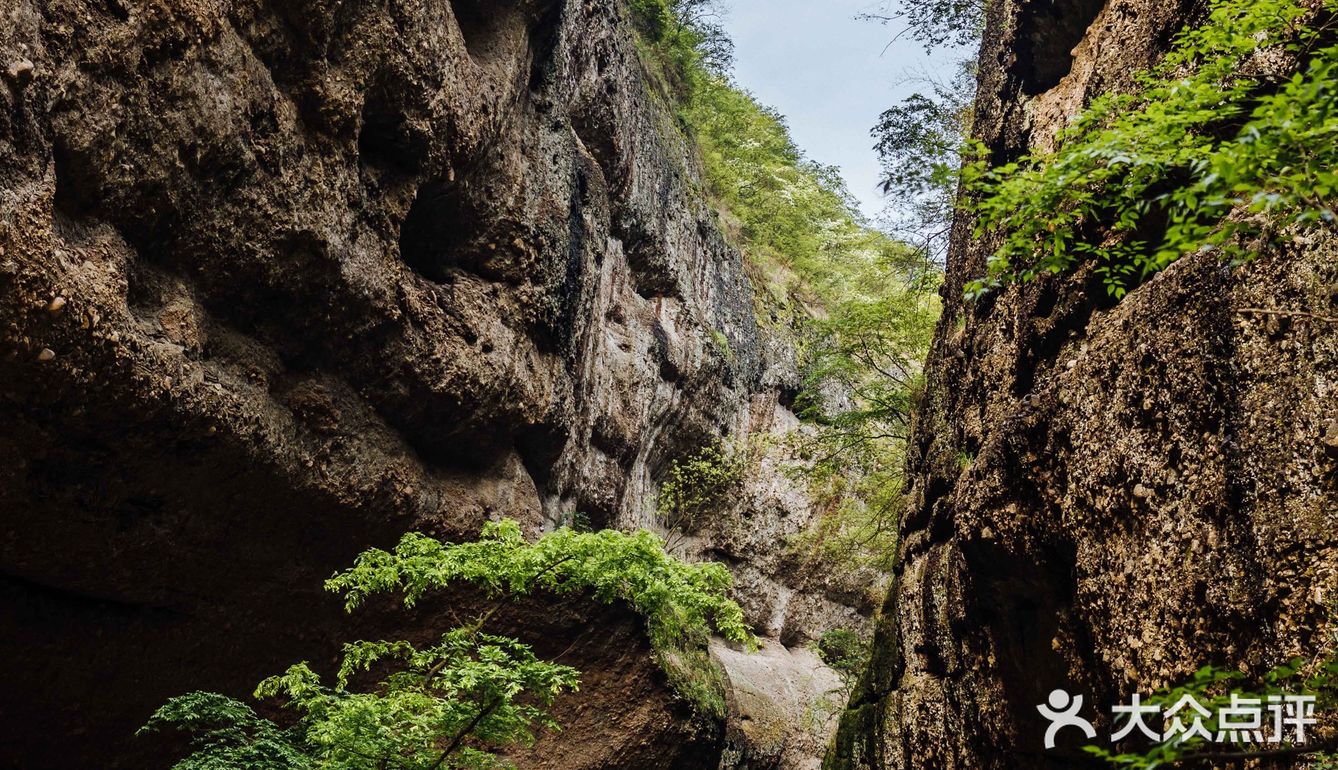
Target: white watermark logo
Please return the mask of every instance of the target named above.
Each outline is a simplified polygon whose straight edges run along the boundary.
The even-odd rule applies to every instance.
[[[1053,749],[1058,732],[1065,727],[1072,727],[1082,730],[1088,739],[1096,738],[1096,730],[1090,722],[1079,715],[1084,701],[1084,696],[1080,695],[1072,696],[1064,689],[1056,689],[1050,693],[1047,704],[1037,705],[1038,711],[1051,723],[1045,734],[1045,749]]]
[[[1304,695],[1272,695],[1265,697],[1248,697],[1232,694],[1228,703],[1212,710],[1188,693],[1169,705],[1146,703],[1141,695],[1134,694],[1129,703],[1112,706],[1112,715],[1118,728],[1110,737],[1110,743],[1120,742],[1137,732],[1150,740],[1160,742],[1184,742],[1193,739],[1217,743],[1293,744],[1299,746],[1306,744],[1307,728],[1316,724],[1316,697]],[[1096,738],[1096,731],[1091,722],[1080,715],[1084,701],[1083,695],[1071,695],[1062,688],[1050,693],[1047,704],[1037,705],[1037,709],[1050,723],[1045,735],[1045,749],[1055,749],[1057,735],[1065,728],[1080,729],[1088,739]]]

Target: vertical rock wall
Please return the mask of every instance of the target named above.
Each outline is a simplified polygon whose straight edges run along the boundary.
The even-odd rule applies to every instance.
[[[273,0],[6,0],[0,13],[0,191],[0,724],[0,767],[158,766],[129,735],[164,698],[194,688],[244,695],[257,680],[300,658],[326,663],[350,635],[428,634],[448,623],[451,607],[347,621],[319,582],[366,547],[390,545],[411,528],[468,538],[490,517],[517,517],[534,533],[585,512],[596,526],[648,524],[656,485],[671,460],[713,442],[792,423],[780,395],[798,386],[784,343],[763,344],[739,255],[725,244],[701,195],[693,158],[660,98],[649,90],[621,5],[613,0]],[[507,622],[588,673],[582,692],[557,715],[568,729],[519,759],[526,768],[714,767],[721,735],[694,723],[654,667],[634,617],[579,604],[571,607],[521,606]],[[801,518],[774,528],[764,556],[778,552],[807,511],[777,504],[765,516]],[[760,626],[786,610],[754,601]],[[749,500],[784,499],[785,489]]]
[[[1267,247],[1253,263],[1234,271],[1209,255],[1183,259],[1114,305],[1091,273],[1050,277],[968,305],[961,300],[962,285],[982,273],[991,244],[972,240],[970,222],[958,222],[944,293],[946,309],[929,362],[928,390],[915,426],[910,460],[911,502],[902,526],[899,569],[876,637],[873,665],[847,708],[829,768],[934,768],[972,770],[1100,766],[1076,753],[1071,742],[1048,755],[1043,749],[1045,726],[1035,708],[1057,686],[1087,696],[1087,715],[1109,736],[1109,705],[1184,679],[1208,662],[1259,673],[1296,655],[1314,657],[1332,649],[1338,591],[1338,327],[1288,312],[1334,316],[1338,305],[1338,243],[1317,237]],[[1053,143],[1055,132],[1094,95],[1129,87],[1132,74],[1158,60],[1177,30],[1197,17],[1198,3],[1146,0],[1058,3],[1001,0],[992,3],[983,54],[976,131],[1000,162]]]

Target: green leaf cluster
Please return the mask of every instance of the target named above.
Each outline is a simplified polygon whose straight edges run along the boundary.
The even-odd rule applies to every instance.
[[[154,714],[140,733],[170,728],[192,734],[193,754],[175,765],[175,770],[302,770],[318,768],[345,770],[497,770],[509,766],[494,753],[497,748],[534,741],[534,727],[558,728],[546,709],[561,692],[577,689],[579,673],[572,668],[538,660],[528,647],[513,639],[484,634],[477,628],[460,628],[447,633],[438,644],[421,650],[406,642],[359,642],[346,645],[334,687],[326,686],[305,661],[261,683],[255,691],[256,698],[280,698],[300,716],[293,726],[283,730],[244,704],[221,695],[197,692],[172,699]],[[366,692],[349,689],[354,675],[370,671],[390,672]]]
[[[213,693],[193,693],[172,699],[151,717],[140,733],[174,729],[191,735],[193,753],[175,765],[176,770],[394,770],[494,770],[510,766],[496,753],[509,745],[533,743],[535,729],[558,727],[548,710],[558,695],[578,688],[579,671],[540,659],[520,640],[483,632],[491,611],[471,625],[449,631],[436,643],[423,649],[406,641],[362,641],[346,644],[333,684],[327,686],[306,661],[258,685],[254,696],[282,700],[296,715],[295,724],[284,729],[239,701]],[[540,591],[560,595],[586,591],[603,601],[623,600],[645,617],[659,661],[681,693],[710,715],[724,716],[721,680],[703,650],[711,629],[749,648],[757,644],[737,605],[728,598],[731,576],[720,564],[686,564],[668,555],[654,533],[578,532],[564,527],[528,544],[515,521],[489,523],[478,541],[450,545],[420,534],[406,534],[394,551],[372,549],[359,556],[353,567],[328,579],[326,589],[342,594],[351,613],[374,594],[394,593],[410,608],[428,594],[458,582],[474,584],[499,600]]]
[[[871,132],[882,167],[882,188],[887,200],[886,215],[895,233],[927,252],[939,263],[945,262],[956,212],[963,160],[973,120],[977,73],[976,59],[960,61],[952,80],[926,79],[924,90],[912,94],[900,103],[884,111]]]
[[[819,656],[826,664],[840,675],[847,688],[852,687],[858,677],[862,676],[868,664],[870,653],[870,644],[853,630],[842,628],[833,628],[823,633],[817,642],[816,649]]]
[[[628,8],[632,24],[639,34],[645,63],[653,69],[652,74],[658,78],[666,96],[676,101],[687,98],[705,76],[728,71],[733,61],[733,44],[721,23],[721,0],[628,0]]]
[[[708,515],[718,512],[728,505],[742,482],[747,464],[744,454],[713,446],[709,446],[687,457],[673,460],[657,497],[657,517],[668,533],[693,533]]]
[[[991,168],[979,157],[963,170],[979,234],[1000,239],[985,276],[968,286],[968,297],[977,297],[1004,284],[1068,270],[1080,261],[1093,261],[1111,296],[1122,297],[1130,288],[1185,255],[1205,250],[1236,261],[1248,259],[1247,241],[1270,238],[1287,227],[1332,226],[1338,180],[1338,46],[1331,45],[1331,20],[1338,3],[1328,0],[1319,12],[1299,0],[1214,0],[1206,22],[1181,32],[1170,55],[1156,69],[1139,75],[1136,91],[1099,97],[1059,137],[1057,149]],[[1284,78],[1270,74],[1269,56],[1294,62],[1295,73]]]
[[[157,710],[139,731],[140,735],[161,731],[178,731],[192,734],[193,754],[174,765],[174,770],[236,770],[240,768],[255,768],[259,770],[304,770],[313,766],[313,758],[304,743],[302,726],[285,729],[260,716],[246,704],[216,693],[195,692],[173,698]]]
[[[399,593],[410,608],[426,594],[459,581],[476,585],[492,596],[514,596],[540,592],[561,595],[591,591],[599,601],[624,600],[646,619],[651,637],[657,647],[675,647],[706,639],[712,627],[728,640],[751,647],[756,641],[744,621],[740,607],[727,597],[732,578],[725,566],[715,563],[687,564],[667,554],[659,537],[645,530],[631,534],[616,531],[580,532],[565,528],[547,534],[532,544],[526,541],[517,522],[506,520],[486,525],[479,540],[451,545],[417,533],[407,534],[393,551],[374,549],[360,555],[352,568],[333,577],[326,584],[327,589],[344,595],[348,609],[355,609],[374,593]]]

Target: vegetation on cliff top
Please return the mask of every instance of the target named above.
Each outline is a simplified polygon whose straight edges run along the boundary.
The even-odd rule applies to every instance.
[[[722,227],[743,252],[759,290],[758,321],[787,332],[799,343],[806,379],[795,409],[815,428],[798,449],[809,461],[811,483],[829,514],[803,542],[822,553],[886,565],[892,551],[901,495],[901,455],[910,409],[939,308],[936,291],[942,275],[928,254],[871,227],[860,215],[836,169],[812,162],[795,144],[782,117],[736,85],[728,75],[727,40],[711,14],[714,0],[637,0],[631,4],[658,82],[675,84],[667,96],[674,102],[684,132],[700,151],[708,194],[720,215]]]
[[[305,770],[316,767],[343,770],[487,770],[509,766],[496,752],[512,744],[533,742],[535,729],[558,729],[548,709],[559,695],[579,687],[579,671],[540,659],[521,641],[483,631],[500,602],[469,624],[449,631],[433,644],[422,648],[405,641],[347,643],[331,686],[305,661],[258,685],[256,698],[281,700],[297,717],[286,727],[258,715],[250,706],[219,694],[195,693],[173,698],[153,715],[141,733],[172,729],[190,734],[192,754],[175,765],[176,770],[199,770],[243,767],[258,770]],[[359,556],[354,566],[328,580],[325,588],[342,595],[350,613],[376,594],[396,594],[408,609],[430,594],[458,582],[471,583],[496,600],[539,592],[554,595],[589,593],[602,602],[623,601],[645,617],[653,647],[673,682],[700,711],[718,718],[723,716],[722,686],[702,652],[711,629],[745,647],[756,644],[738,606],[728,598],[730,574],[719,564],[686,564],[668,556],[659,538],[650,533],[556,531],[528,544],[515,521],[488,524],[478,541],[450,545],[419,534],[407,534],[393,551],[372,549]]]
[[[755,643],[737,604],[727,598],[732,579],[726,567],[715,563],[685,564],[666,553],[661,538],[645,530],[631,534],[616,531],[580,532],[566,527],[547,534],[532,544],[525,540],[518,525],[510,520],[486,525],[478,541],[450,545],[419,534],[407,534],[392,553],[375,548],[360,555],[353,568],[328,580],[326,589],[344,595],[348,611],[356,609],[372,594],[400,592],[406,607],[411,607],[428,593],[459,581],[476,585],[491,596],[526,595],[537,592],[559,595],[591,591],[600,602],[625,601],[646,619],[652,642],[663,648],[704,641],[712,627],[728,640],[749,646]]]
[[[968,296],[978,296],[1004,284],[1071,269],[1081,262],[1094,262],[1111,295],[1117,297],[1186,254],[1207,251],[1235,261],[1249,259],[1252,241],[1268,241],[1291,228],[1334,227],[1338,170],[1338,46],[1333,45],[1333,14],[1338,4],[1329,0],[1319,12],[1300,0],[1216,0],[1206,23],[1184,30],[1161,65],[1138,76],[1134,92],[1099,97],[1060,135],[1058,148],[989,169],[983,157],[965,167],[979,235],[1000,239],[985,276],[968,287]]]

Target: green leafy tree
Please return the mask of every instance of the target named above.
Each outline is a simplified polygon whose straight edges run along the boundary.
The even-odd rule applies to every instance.
[[[728,506],[741,485],[746,467],[746,460],[742,454],[709,445],[693,455],[673,461],[657,496],[657,519],[666,532],[666,550],[672,553],[680,543],[684,536],[695,533],[709,515],[720,512]]]
[[[355,610],[371,595],[390,592],[402,594],[404,604],[410,608],[426,594],[457,582],[470,583],[497,597],[526,595],[538,591],[559,596],[589,591],[600,601],[624,600],[646,618],[652,641],[664,648],[706,638],[712,627],[728,640],[748,646],[756,643],[737,604],[727,598],[732,579],[725,566],[715,563],[687,564],[668,555],[660,538],[647,530],[631,534],[616,531],[578,532],[564,527],[528,544],[516,522],[507,520],[486,525],[479,540],[450,545],[420,534],[407,534],[393,551],[374,549],[360,555],[352,568],[326,581],[327,589],[344,595],[348,610]]]
[[[538,660],[529,648],[513,639],[484,634],[472,627],[447,633],[439,643],[420,651],[407,642],[362,642],[346,645],[334,687],[325,686],[307,663],[294,664],[285,674],[263,681],[255,692],[256,697],[281,699],[300,716],[295,726],[285,730],[258,716],[247,705],[217,694],[195,693],[172,699],[153,715],[141,733],[170,727],[194,734],[195,753],[175,766],[176,770],[337,768],[341,770],[381,770],[394,767],[409,770],[488,770],[505,767],[494,750],[532,741],[534,727],[558,727],[545,710],[561,692],[576,689],[579,675],[574,669]],[[356,673],[376,668],[391,671],[367,692],[350,690],[350,680]]]
[[[888,201],[888,218],[895,233],[918,247],[939,264],[945,263],[950,233],[954,220],[961,177],[960,172],[971,129],[976,75],[976,61],[968,58],[960,63],[956,75],[949,81],[929,80],[927,91],[914,93],[899,104],[885,111],[872,131],[883,170],[882,189]]]
[[[296,770],[315,767],[327,770],[489,770],[508,766],[497,753],[510,745],[533,742],[535,729],[557,729],[548,709],[560,694],[578,688],[578,671],[540,659],[517,639],[484,633],[483,628],[500,603],[473,624],[447,632],[438,643],[421,649],[406,641],[347,643],[333,683],[327,686],[307,662],[260,683],[254,696],[281,700],[296,716],[292,726],[280,727],[241,702],[213,693],[193,693],[172,699],[153,715],[141,732],[175,729],[191,734],[193,752],[175,766],[177,770]],[[326,589],[341,594],[350,613],[375,594],[398,594],[406,607],[455,582],[471,583],[499,601],[538,591],[560,595],[587,591],[602,601],[624,600],[646,618],[652,641],[673,682],[716,717],[723,707],[717,679],[701,649],[713,628],[728,639],[752,648],[756,643],[737,604],[729,599],[730,574],[719,564],[686,564],[668,556],[660,539],[651,533],[579,532],[563,528],[528,544],[515,521],[489,523],[477,541],[449,545],[420,534],[407,534],[392,552],[373,548],[359,556],[353,567],[327,580]]]
[[[851,690],[860,676],[865,672],[869,659],[869,643],[853,630],[842,628],[835,628],[824,632],[815,645],[819,657],[840,676],[847,691]]]
[[[896,535],[903,506],[903,458],[912,413],[922,384],[921,363],[927,353],[940,308],[933,291],[938,277],[909,278],[901,289],[886,276],[907,273],[907,253],[889,253],[860,267],[854,261],[844,267],[852,273],[842,295],[827,301],[828,316],[809,323],[805,388],[796,402],[796,411],[813,428],[794,442],[808,463],[806,473],[819,503],[827,506],[828,513],[796,543],[833,561],[851,561],[889,570],[895,558]]]
[[[196,692],[173,698],[155,712],[139,734],[161,731],[180,731],[191,735],[194,753],[174,765],[175,770],[235,770],[239,768],[254,768],[258,770],[305,770],[315,765],[301,725],[285,729],[260,716],[246,704],[216,693]]]

